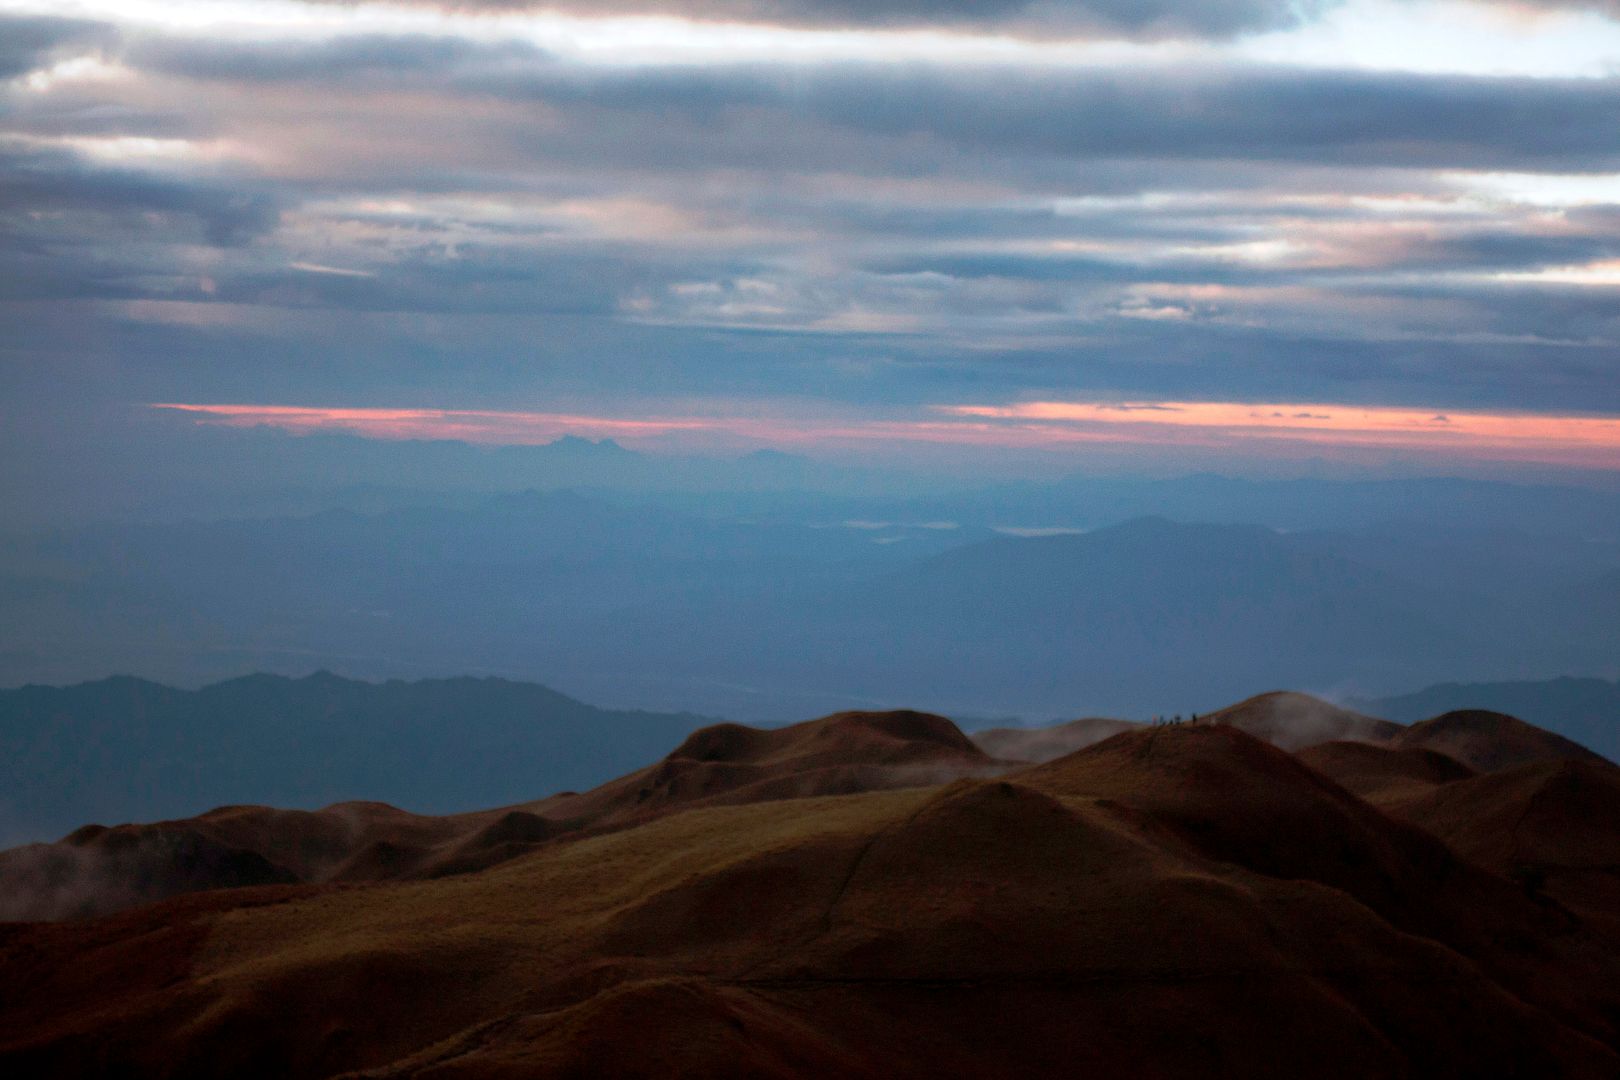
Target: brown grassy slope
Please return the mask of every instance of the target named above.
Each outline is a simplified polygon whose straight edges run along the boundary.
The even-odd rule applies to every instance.
[[[972,737],[974,743],[992,757],[1009,761],[1044,763],[1140,726],[1134,722],[1102,717],[1086,717],[1043,728],[998,728],[977,732]]]
[[[1516,992],[1549,995],[1614,1039],[1620,1016],[1580,1002],[1581,994],[1554,972],[1584,970],[1590,942],[1573,930],[1573,916],[1557,907],[1534,903],[1507,881],[1459,860],[1442,842],[1417,828],[1397,823],[1281,751],[1225,726],[1159,728],[1120,737],[1021,775],[1022,781],[1050,792],[1113,800],[1164,829],[1174,840],[1202,854],[1272,877],[1314,881],[1348,894],[1400,930],[1440,942],[1470,957]],[[1539,939],[1546,947],[1526,950],[1504,944]]]
[[[1431,749],[1447,755],[1480,772],[1489,772],[1529,763],[1564,759],[1597,763],[1607,760],[1564,737],[1504,714],[1478,710],[1465,710],[1447,713],[1400,730],[1390,741],[1393,746]]]
[[[1564,760],[1523,765],[1387,801],[1385,808],[1396,816],[1418,824],[1445,840],[1459,855],[1521,883],[1533,895],[1552,897],[1580,914],[1584,920],[1620,945],[1620,769],[1603,762]]]
[[[735,724],[716,725],[697,731],[661,761],[583,794],[563,794],[524,807],[550,819],[601,828],[637,823],[677,810],[701,806],[934,785],[966,775],[983,775],[1003,770],[946,718],[928,713],[894,711],[890,712],[846,712],[777,729],[757,729]]]
[[[694,806],[728,801],[747,802],[935,784],[964,775],[984,775],[1002,770],[946,719],[917,712],[843,713],[777,730],[758,730],[725,723],[696,731],[661,762],[583,794],[565,794],[518,807],[441,817],[415,815],[383,803],[345,803],[310,813],[255,806],[224,807],[184,820],[105,828],[89,825],[60,842],[0,852],[0,918],[58,918],[102,914],[199,890],[264,884],[376,881],[472,872],[507,860],[563,835],[621,827]]]
[[[1403,731],[1400,725],[1347,710],[1301,692],[1277,691],[1259,695],[1198,718],[1197,725],[1229,725],[1284,749],[1293,750],[1331,740],[1386,741]],[[1143,728],[1141,723],[1092,716],[1045,728],[999,728],[978,733],[972,738],[984,751],[1000,759],[1043,763],[1087,747],[1124,732]]]
[[[295,811],[256,806],[225,806],[190,819],[110,827],[86,826],[54,844],[35,844],[0,853],[0,918],[60,918],[102,914],[191,892],[264,884],[384,879],[413,871],[437,850],[449,848],[501,817],[498,811],[447,817],[418,816],[381,803],[343,803],[318,811]]]
[[[1498,714],[1448,714],[1418,733],[1413,742],[1434,741],[1465,754],[1481,765],[1532,759],[1479,774],[1454,759],[1420,746],[1398,747],[1332,742],[1298,751],[1296,758],[1389,814],[1421,827],[1447,843],[1459,856],[1519,883],[1530,896],[1553,899],[1579,914],[1590,927],[1620,944],[1620,769],[1558,737]]]
[[[296,882],[298,877],[256,853],[218,842],[204,831],[176,822],[171,827],[109,830],[91,826],[56,844],[36,844],[0,853],[0,920],[36,920],[84,917],[151,903],[178,894],[213,889]]]
[[[1331,741],[1312,745],[1295,752],[1296,759],[1339,784],[1355,795],[1378,806],[1389,800],[1425,793],[1440,785],[1472,777],[1475,772],[1461,763],[1436,751],[1415,747],[1402,749],[1360,742]]]
[[[1288,751],[1327,741],[1354,741],[1385,742],[1403,731],[1400,725],[1344,709],[1306,694],[1286,691],[1276,691],[1255,696],[1199,718],[1198,724],[1231,726]]]
[[[1615,1075],[1620,961],[1559,910],[1536,904],[1508,882],[1455,861],[1438,842],[1380,815],[1283,754],[1232,729],[1183,727],[1128,734],[1006,781],[960,781],[937,788],[693,809],[565,844],[553,844],[476,875],[253,897],[254,906],[223,910],[233,892],[179,901],[106,920],[13,929],[0,936],[0,1065],[17,1075],[319,1077],[356,1069],[396,1077],[1076,1075],[1198,1076]],[[80,965],[99,973],[94,989],[74,977]]]

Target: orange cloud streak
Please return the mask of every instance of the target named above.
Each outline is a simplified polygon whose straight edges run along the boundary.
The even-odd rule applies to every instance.
[[[903,442],[1034,448],[1090,443],[1240,449],[1244,446],[1300,444],[1318,451],[1334,448],[1435,453],[1455,457],[1620,469],[1620,418],[1546,414],[1351,407],[1330,405],[1152,401],[1148,402],[1035,402],[1011,405],[951,405],[934,407],[932,418],[911,420],[814,420],[735,415],[624,418],[531,411],[299,407],[270,405],[159,403],[151,407],[194,414],[201,422],[234,426],[269,426],[299,433],[342,431],[380,439],[443,439],[492,444],[540,444],[567,435],[646,441],[670,436],[712,441],[796,445]]]
[[[1144,441],[1180,441],[1168,433],[1186,430],[1209,442],[1229,444],[1247,439],[1291,440],[1304,443],[1422,451],[1445,451],[1474,457],[1620,467],[1620,418],[1530,413],[1505,413],[1313,404],[1256,404],[1221,402],[1144,402],[1138,403],[1034,402],[1008,406],[943,406],[939,410],[947,415],[1017,422],[1071,426],[1077,429],[1140,429]]]
[[[344,431],[380,439],[435,439],[497,444],[531,444],[547,442],[569,434],[603,437],[635,437],[706,429],[711,425],[700,419],[622,419],[559,413],[477,410],[356,408],[324,408],[272,405],[156,403],[151,407],[195,414],[205,422],[235,426],[267,426],[300,433]]]

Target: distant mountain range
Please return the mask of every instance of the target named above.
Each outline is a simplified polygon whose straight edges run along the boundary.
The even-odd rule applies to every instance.
[[[0,844],[51,838],[90,821],[105,824],[188,816],[228,803],[256,803],[314,809],[342,800],[388,801],[420,813],[445,814],[595,785],[663,754],[711,717],[597,709],[538,685],[485,677],[372,684],[321,673],[297,680],[262,673],[187,691],[124,676],[62,688],[36,686],[0,691]]]
[[[1194,711],[1241,696],[1255,685],[1302,686],[1336,697],[1354,689],[1418,686],[1444,676],[1551,673],[1601,668],[1620,650],[1620,622],[1602,616],[1609,599],[1598,588],[1554,587],[1555,572],[1526,572],[1522,581],[1501,584],[1514,557],[1479,553],[1474,565],[1496,566],[1468,590],[1445,565],[1463,559],[1456,545],[1394,557],[1394,539],[1366,544],[1372,555],[1358,559],[1356,538],[1324,533],[1282,533],[1262,526],[1194,524],[1144,518],[1083,533],[1025,537],[997,536],[924,556],[849,588],[751,602],[746,598],[701,616],[708,651],[682,645],[696,670],[746,672],[750,681],[773,686],[805,685],[812,677],[868,701],[914,700],[942,712],[1049,716],[1082,713],[1134,717]],[[674,612],[662,634],[674,636]]]
[[[1446,600],[1406,580],[1261,526],[1193,525],[1146,518],[1078,535],[1002,537],[944,552],[878,581],[857,601],[849,632],[863,626],[874,660],[897,672],[927,670],[927,682],[956,696],[979,695],[984,706],[1039,701],[1050,712],[1077,705],[1092,711],[1141,715],[1148,696],[1136,691],[1158,680],[1163,711],[1193,709],[1240,696],[1255,684],[1322,686],[1372,679],[1400,679],[1422,670],[1446,670],[1490,647],[1468,628],[1445,618]],[[907,687],[914,695],[930,692],[920,680]],[[877,690],[875,677],[852,685]]]
[[[119,670],[193,686],[253,669],[300,676],[320,667],[371,680],[467,672],[543,682],[589,702],[780,723],[843,709],[915,705],[948,715],[1143,716],[1203,709],[1261,686],[1300,686],[1327,696],[1381,696],[1443,680],[1533,679],[1565,674],[1607,674],[1620,651],[1619,546],[1579,536],[1542,536],[1471,523],[1284,532],[1266,525],[1187,522],[1152,516],[1064,535],[1001,535],[989,527],[923,518],[795,520],[788,516],[717,516],[558,491],[489,497],[476,505],[252,520],[104,526],[0,540],[0,683],[70,683]]]
[[[220,805],[245,803],[309,809],[352,800],[390,802],[422,815],[454,813],[592,787],[663,754],[712,717],[596,708],[536,684],[475,677],[368,683],[321,672],[301,679],[259,673],[187,691],[127,676],[62,687],[29,686],[0,692],[0,845],[55,838],[78,826],[187,817]],[[1526,717],[1613,760],[1620,759],[1620,685],[1599,680],[1560,679],[1543,683],[1447,684],[1407,696],[1353,704],[1361,712],[1407,724],[1460,709],[1487,709]],[[1238,723],[1251,733],[1295,750],[1288,738],[1386,740],[1396,726],[1297,694],[1268,694],[1204,716],[1203,723]],[[1126,720],[1096,718],[1048,727],[999,729],[974,736],[987,751],[1010,760],[1043,761],[1140,725]]]
[[[1434,527],[1465,523],[1470,530],[1509,529],[1538,534],[1620,539],[1620,492],[1546,484],[1517,484],[1475,479],[1436,477],[1367,480],[1295,479],[1252,479],[1202,473],[1163,479],[1074,475],[1052,483],[1001,484],[965,496],[917,499],[913,513],[953,516],[965,522],[1016,520],[1032,524],[1098,526],[1142,516],[1162,515],[1180,519],[1221,523],[1256,523],[1287,530],[1363,528],[1385,522],[1412,522]]]

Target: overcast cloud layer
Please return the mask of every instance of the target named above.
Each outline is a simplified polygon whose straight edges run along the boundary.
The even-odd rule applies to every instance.
[[[905,425],[975,415],[981,424],[1022,423],[1025,402],[1296,402],[1424,410],[1620,417],[1620,29],[1612,3],[1119,3],[701,0],[686,5],[308,4],[285,1],[31,4],[0,0],[0,447],[14,471],[66,441],[116,440],[109,421],[149,402],[505,410],[621,417],[773,412],[884,425],[873,438],[904,438]],[[1451,50],[1422,49],[1425,33],[1450,39]],[[1576,464],[1605,464],[1589,445]]]
[[[1032,36],[1095,34],[1167,36],[1227,35],[1241,31],[1294,25],[1329,5],[1332,0],[565,0],[559,4],[524,0],[417,0],[420,5],[458,13],[557,10],[586,15],[677,16],[697,20],[824,28],[865,27],[889,28],[966,29]]]

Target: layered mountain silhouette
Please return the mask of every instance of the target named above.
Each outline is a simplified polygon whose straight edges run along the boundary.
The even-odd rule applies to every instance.
[[[553,491],[462,499],[458,505],[239,520],[105,525],[31,536],[0,536],[0,684],[37,680],[68,683],[108,671],[139,671],[191,687],[253,669],[300,675],[323,665],[364,679],[419,678],[453,670],[549,681],[586,700],[776,724],[848,708],[924,707],[944,714],[1051,716],[1081,705],[1091,714],[1143,716],[1237,700],[1259,686],[1316,687],[1377,697],[1446,679],[1521,678],[1610,670],[1620,647],[1614,583],[1620,543],[1588,539],[1578,516],[1556,536],[1511,534],[1470,514],[1467,527],[1399,526],[1279,533],[1295,514],[1235,525],[1198,499],[1164,505],[1181,521],[1080,506],[994,510],[829,500],[620,497]],[[1488,700],[1439,706],[1501,709],[1554,728],[1557,722]],[[1072,535],[998,535],[1075,524],[1092,530]],[[1428,489],[1419,484],[1396,501],[1413,503]]]
[[[0,882],[17,880],[18,862],[74,851],[99,859],[151,844],[145,884],[168,867],[176,896],[99,917],[0,925],[0,1065],[14,1075],[377,1077],[1108,1075],[1383,1076],[1614,1075],[1620,1068],[1620,943],[1614,923],[1620,770],[1594,754],[1509,717],[1461,713],[1404,728],[1296,695],[1265,695],[1185,724],[1136,725],[1037,765],[994,757],[942,717],[912,712],[844,713],[774,731],[719,724],[690,733],[654,764],[588,791],[441,819],[353,802],[310,814],[238,806],[159,825],[80,829],[63,841],[0,855]]]
[[[187,691],[125,676],[62,688],[34,686],[0,691],[0,843],[59,836],[90,819],[110,822],[189,816],[222,803],[256,803],[309,808],[355,799],[400,803],[421,812],[444,813],[520,801],[540,791],[587,787],[640,766],[713,718],[594,708],[537,684],[474,678],[368,683],[322,673],[299,679],[257,674]]]
[[[1046,707],[1077,699],[1139,715],[1168,701],[1231,700],[1256,685],[1412,684],[1427,670],[1469,671],[1502,660],[1503,634],[1457,612],[1472,609],[1455,596],[1333,551],[1306,537],[1245,525],[1190,524],[1149,517],[1077,535],[996,538],[937,554],[874,582],[825,617],[844,639],[858,633],[869,646],[838,683],[873,693],[902,673],[924,673],[906,687],[915,694],[991,708],[1000,700]],[[1157,704],[1144,709],[1137,686],[1158,686]]]

